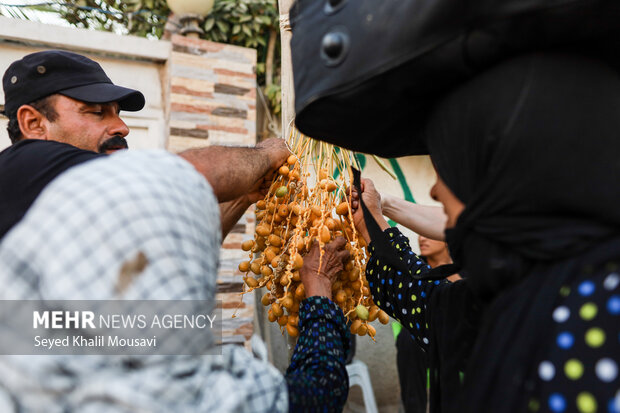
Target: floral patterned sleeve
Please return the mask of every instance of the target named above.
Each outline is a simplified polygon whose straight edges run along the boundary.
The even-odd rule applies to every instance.
[[[396,250],[398,255],[405,260],[410,271],[407,275],[391,267],[374,256],[374,246],[372,241],[369,246],[370,257],[366,270],[366,275],[374,301],[379,307],[403,325],[421,345],[424,349],[428,349],[429,340],[427,311],[426,311],[430,296],[434,289],[440,288],[449,283],[445,280],[417,280],[412,277],[429,272],[431,268],[411,250],[408,239],[395,227],[384,230],[389,235],[389,241]]]
[[[299,329],[300,333],[289,368],[286,373],[286,378],[289,396],[289,412],[341,412],[347,399],[349,386],[346,368],[346,360],[349,349],[349,333],[342,310],[333,302],[325,297],[312,296],[302,301],[299,314],[300,318]]]

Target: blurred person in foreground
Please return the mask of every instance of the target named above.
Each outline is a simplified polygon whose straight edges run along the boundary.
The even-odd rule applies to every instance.
[[[162,150],[124,152],[88,162],[68,170],[46,187],[22,220],[11,229],[0,244],[0,276],[3,287],[0,298],[14,300],[201,300],[212,310],[215,304],[216,278],[221,237],[217,199],[208,181],[183,159]],[[61,355],[0,357],[0,411],[7,412],[137,412],[262,412],[341,411],[348,394],[348,378],[345,367],[348,333],[342,311],[331,300],[331,284],[348,256],[343,237],[326,245],[320,269],[318,244],[311,248],[300,271],[308,296],[300,306],[299,338],[287,373],[283,377],[271,364],[255,359],[241,346],[223,346],[222,355],[192,356],[79,356]],[[143,256],[141,265],[128,279],[123,268]],[[205,351],[216,345],[211,337],[201,343]]]
[[[620,216],[616,184],[620,176],[620,139],[620,77],[606,62],[572,53],[529,53],[500,63],[446,94],[435,105],[426,130],[426,142],[438,176],[430,197],[442,203],[447,216],[445,234],[455,265],[431,270],[412,252],[407,239],[383,220],[380,202],[370,181],[366,181],[361,196],[381,231],[369,246],[371,257],[366,269],[373,300],[412,333],[418,343],[428,349],[431,369],[430,406],[431,412],[595,412],[602,411],[619,412],[620,314]],[[433,277],[459,268],[464,280],[453,283]],[[366,234],[364,216],[358,208],[356,223]],[[570,171],[579,164],[578,176]],[[382,279],[375,276],[382,267]]]
[[[120,109],[139,110],[144,104],[142,93],[114,85],[95,61],[63,50],[33,53],[12,64],[4,75],[5,105],[13,145],[0,154],[1,225],[0,270],[4,285],[1,299],[80,300],[132,299],[161,300],[214,300],[220,240],[252,202],[262,197],[262,192],[272,173],[290,154],[282,139],[266,140],[253,148],[211,147],[192,149],[175,155],[162,151],[141,151],[104,155],[126,147],[125,136],[130,132],[119,116]],[[328,245],[320,270],[315,246],[310,252],[301,272],[308,296],[300,310],[300,338],[286,378],[281,376],[269,365],[252,359],[245,350],[227,346],[222,357],[155,357],[119,364],[119,357],[5,356],[0,361],[3,411],[266,411],[341,410],[349,390],[345,366],[348,335],[342,312],[332,301],[330,285],[346,253],[342,238]],[[126,289],[119,290],[124,267],[140,258],[142,268]]]

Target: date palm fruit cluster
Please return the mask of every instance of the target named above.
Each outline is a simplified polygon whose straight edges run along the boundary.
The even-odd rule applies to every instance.
[[[239,270],[245,274],[244,279],[248,291],[266,287],[261,303],[268,308],[268,317],[271,322],[275,322],[292,337],[298,337],[299,313],[300,304],[306,295],[299,271],[303,265],[303,257],[314,241],[320,244],[322,261],[325,245],[340,235],[346,239],[350,256],[332,287],[332,299],[340,307],[351,324],[351,332],[361,336],[368,335],[374,339],[377,330],[370,323],[377,320],[386,325],[390,317],[373,303],[365,271],[367,257],[365,241],[360,237],[352,223],[352,211],[347,200],[347,187],[344,176],[350,176],[352,157],[349,152],[336,149],[331,145],[314,141],[296,132],[290,139],[293,153],[280,168],[271,185],[267,196],[256,204],[257,225],[253,239],[243,242],[242,249],[249,253],[249,259],[239,263]]]

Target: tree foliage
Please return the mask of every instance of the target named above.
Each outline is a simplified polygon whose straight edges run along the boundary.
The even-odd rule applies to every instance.
[[[275,0],[217,0],[211,13],[205,20],[204,29],[208,39],[218,42],[231,43],[254,48],[267,47],[267,38],[269,29],[278,30],[278,13]]]
[[[277,34],[274,47],[277,52],[274,56],[275,61],[271,62],[279,71],[280,63],[279,30],[279,17],[276,0],[216,0],[212,12],[204,21],[205,38],[209,40],[254,48],[258,50],[257,74],[259,78],[259,84],[263,85],[272,83],[272,79],[265,79],[267,60],[267,50],[271,31]]]
[[[79,0],[69,3],[63,0],[55,0],[57,10],[61,17],[71,24],[79,27],[100,30],[120,32],[145,37],[160,38],[163,34],[164,26],[170,11],[165,0]]]
[[[36,21],[36,11],[46,11],[46,8],[41,6],[17,7],[18,6],[5,4],[0,6],[0,16],[19,19],[26,20],[32,20]]]
[[[257,49],[257,73],[258,83],[263,89],[270,103],[272,114],[280,115],[280,73],[279,14],[277,8],[277,0],[215,0],[214,7],[210,15],[206,17],[203,23],[203,39]],[[68,3],[62,0],[55,0],[56,5],[50,7],[69,23],[77,27],[125,33],[144,37],[161,38],[170,11],[165,0],[79,0]],[[273,53],[269,53],[270,47]]]

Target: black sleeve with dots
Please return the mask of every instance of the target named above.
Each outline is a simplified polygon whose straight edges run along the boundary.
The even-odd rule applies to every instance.
[[[445,280],[439,280],[431,281],[414,279],[413,275],[421,275],[430,271],[430,267],[412,251],[407,238],[396,228],[389,228],[384,231],[388,234],[390,243],[396,250],[399,256],[404,259],[410,271],[407,275],[391,267],[386,263],[382,263],[380,259],[374,256],[374,247],[372,241],[369,246],[370,258],[367,265],[366,274],[374,301],[379,307],[403,325],[423,348],[428,349],[429,339],[427,311],[430,297],[433,291],[451,283]]]
[[[453,411],[440,406],[452,406],[458,398],[453,397],[461,387],[461,372],[465,372],[471,350],[477,336],[478,324],[482,310],[472,292],[467,279],[451,283],[446,280],[418,280],[412,276],[427,273],[430,269],[411,249],[407,238],[396,228],[390,228],[385,231],[389,236],[389,241],[410,269],[409,273],[403,274],[372,256],[374,250],[371,242],[369,249],[371,255],[367,267],[366,274],[375,303],[386,312],[405,326],[419,344],[429,353],[430,381],[430,400],[431,411]]]
[[[312,296],[302,301],[299,314],[300,319],[299,328],[300,333],[289,368],[286,373],[286,378],[289,395],[289,412],[341,412],[347,399],[349,386],[346,365],[346,361],[349,350],[349,334],[343,312],[335,303],[325,297]]]

